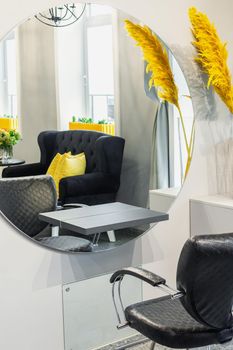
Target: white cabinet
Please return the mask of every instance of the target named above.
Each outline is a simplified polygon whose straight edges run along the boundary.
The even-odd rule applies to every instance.
[[[232,198],[219,195],[213,195],[215,196],[198,197],[194,197],[190,199],[190,230],[191,236],[202,234],[216,234],[233,232],[233,200]]]

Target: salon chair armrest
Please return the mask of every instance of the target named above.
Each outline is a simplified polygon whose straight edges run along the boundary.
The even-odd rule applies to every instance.
[[[115,272],[111,277],[110,279],[110,283],[112,283],[116,282],[120,280],[126,275],[130,275],[144,281],[145,282],[155,287],[155,286],[164,285],[166,284],[166,280],[163,278],[151,272],[144,269],[131,267],[127,267],[129,268],[124,268]]]

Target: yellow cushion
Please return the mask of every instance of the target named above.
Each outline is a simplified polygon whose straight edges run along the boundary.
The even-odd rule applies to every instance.
[[[57,166],[61,159],[63,155],[64,154],[57,153],[56,156],[55,156],[50,164],[50,165],[46,173],[46,174],[51,176],[53,177],[56,170]],[[69,152],[65,154],[71,155],[71,152]]]
[[[77,155],[65,154],[67,153],[63,154],[58,163],[55,171],[53,177],[58,195],[59,195],[59,183],[62,178],[72,176],[81,175],[85,174],[86,166],[86,158],[84,153],[81,153]]]

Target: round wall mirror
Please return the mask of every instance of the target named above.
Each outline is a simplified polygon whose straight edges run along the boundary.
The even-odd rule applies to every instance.
[[[157,222],[168,219],[167,210],[177,195],[187,174],[187,165],[191,159],[191,148],[194,137],[194,122],[192,105],[188,87],[181,69],[168,47],[158,38],[167,56],[178,90],[182,121],[177,107],[159,98],[159,89],[150,86],[151,72],[146,69],[147,64],[142,58],[142,49],[136,46],[134,40],[127,32],[125,25],[126,18],[137,25],[139,21],[118,10],[106,6],[87,3],[60,6],[36,15],[14,29],[0,44],[0,144],[2,177],[0,181],[0,208],[3,215],[28,237],[47,247],[68,252],[98,252],[111,249],[138,237]],[[187,141],[191,145],[187,155]]]

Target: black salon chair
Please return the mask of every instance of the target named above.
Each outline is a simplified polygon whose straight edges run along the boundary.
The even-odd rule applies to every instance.
[[[40,150],[40,162],[36,163],[17,166],[11,166],[4,169],[2,175],[3,179],[4,178],[41,175],[45,174],[52,160],[57,153],[61,153],[70,152],[74,155],[84,152],[86,159],[86,173],[83,175],[67,177],[62,179],[59,184],[59,199],[62,204],[73,203],[81,203],[89,205],[93,205],[114,202],[120,185],[120,179],[125,141],[122,137],[113,136],[98,132],[85,130],[69,130],[67,131],[45,131],[40,133],[38,137],[38,143]]]
[[[119,322],[119,328],[128,326],[136,330],[154,342],[151,348],[157,343],[171,348],[182,349],[208,346],[212,344],[223,344],[231,341],[233,336],[233,318],[232,314],[233,294],[233,233],[229,234],[197,236],[187,241],[184,246],[180,256],[177,272],[177,287],[176,291],[167,286],[165,279],[151,272],[137,268],[125,268],[114,273],[109,281],[113,284],[113,296]],[[116,298],[114,293],[117,283],[121,283],[125,275],[131,275],[143,281],[168,293],[167,296],[145,301],[129,306],[123,311],[125,320],[122,322],[116,303]],[[118,296],[121,302],[120,291]]]
[[[0,210],[3,215],[20,230],[27,235],[48,247],[62,251],[76,252],[85,251],[92,251],[92,243],[88,240],[70,235],[69,232],[65,232],[60,229],[59,236],[52,236],[52,228],[45,222],[41,221],[38,217],[39,213],[48,212],[63,209],[57,207],[57,198],[55,185],[51,176],[42,176],[0,179]]]

